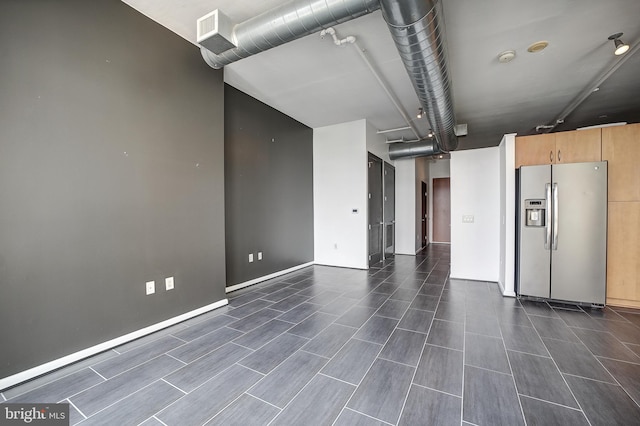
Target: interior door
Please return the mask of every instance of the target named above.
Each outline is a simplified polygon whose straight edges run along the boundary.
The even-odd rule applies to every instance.
[[[427,185],[423,180],[421,183],[421,192],[422,196],[421,198],[422,202],[421,211],[421,222],[422,226],[421,237],[421,247],[423,248],[427,246],[428,240],[428,200]]]
[[[385,162],[384,163],[384,174],[383,178],[384,182],[384,205],[383,209],[384,223],[384,259],[393,257],[395,250],[395,168],[391,165]]]
[[[374,155],[369,154],[368,159],[368,190],[369,210],[369,264],[370,266],[380,262],[383,257],[383,187],[382,160]]]
[[[450,178],[433,178],[433,241],[441,243],[450,243],[451,224],[450,203]]]

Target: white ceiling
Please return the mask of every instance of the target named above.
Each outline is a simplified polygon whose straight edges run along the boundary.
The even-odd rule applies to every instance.
[[[468,136],[459,139],[461,149],[498,145],[504,133],[533,134],[536,126],[554,122],[560,113],[622,57],[613,56],[613,43],[606,38],[616,32],[624,32],[622,39],[633,47],[640,41],[640,0],[441,0],[443,5],[456,120],[468,124]],[[226,82],[311,127],[318,127],[366,118],[378,129],[390,129],[407,125],[352,45],[337,47],[327,38],[314,34],[224,67]],[[334,27],[340,38],[354,35],[424,137],[429,129],[428,122],[415,118],[418,101],[380,11]],[[640,55],[634,54],[573,112],[557,130],[567,130],[579,127],[617,121],[640,122]],[[235,22],[240,22],[285,2],[280,0],[122,0],[134,8],[195,44],[197,18],[219,8]],[[549,47],[540,53],[533,54],[526,51],[528,45],[541,40],[549,41]],[[497,61],[498,52],[516,50],[516,59],[503,65]],[[389,133],[390,139],[415,137],[410,131]]]

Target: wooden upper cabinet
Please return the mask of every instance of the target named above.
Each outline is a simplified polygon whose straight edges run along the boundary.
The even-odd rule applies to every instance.
[[[542,134],[538,135],[516,137],[515,152],[515,167],[518,168],[521,166],[536,165],[553,164],[555,160],[555,148],[556,134]]]
[[[609,201],[640,201],[640,124],[633,124],[622,126],[610,127],[602,129],[602,159],[608,161],[608,197]]]
[[[591,162],[601,161],[601,153],[602,149],[601,138],[601,128],[596,129],[580,130],[555,133],[555,162],[559,164],[564,163]]]
[[[601,161],[602,157],[602,136],[601,129],[593,129],[516,137],[515,154],[515,168],[522,166]]]

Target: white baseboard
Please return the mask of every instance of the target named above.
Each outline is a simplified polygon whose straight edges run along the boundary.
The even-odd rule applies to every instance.
[[[25,381],[29,380],[67,365],[123,344],[160,330],[228,304],[228,299],[225,298],[219,301],[155,324],[88,348],[63,357],[29,369],[13,375],[0,379],[0,390],[5,389]]]
[[[506,291],[502,282],[498,281],[498,284],[500,289],[503,296],[510,297],[516,297],[516,293],[513,291]]]
[[[315,262],[309,262],[284,270],[280,271],[248,281],[231,286],[226,288],[226,292],[229,293],[264,281],[284,275],[306,267],[311,266],[315,264]]]

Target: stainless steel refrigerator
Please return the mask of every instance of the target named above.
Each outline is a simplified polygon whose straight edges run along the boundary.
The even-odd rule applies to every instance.
[[[541,166],[522,166],[519,172],[519,189],[518,260],[517,265],[519,295],[604,306],[606,293],[607,188],[607,162],[590,162]]]

